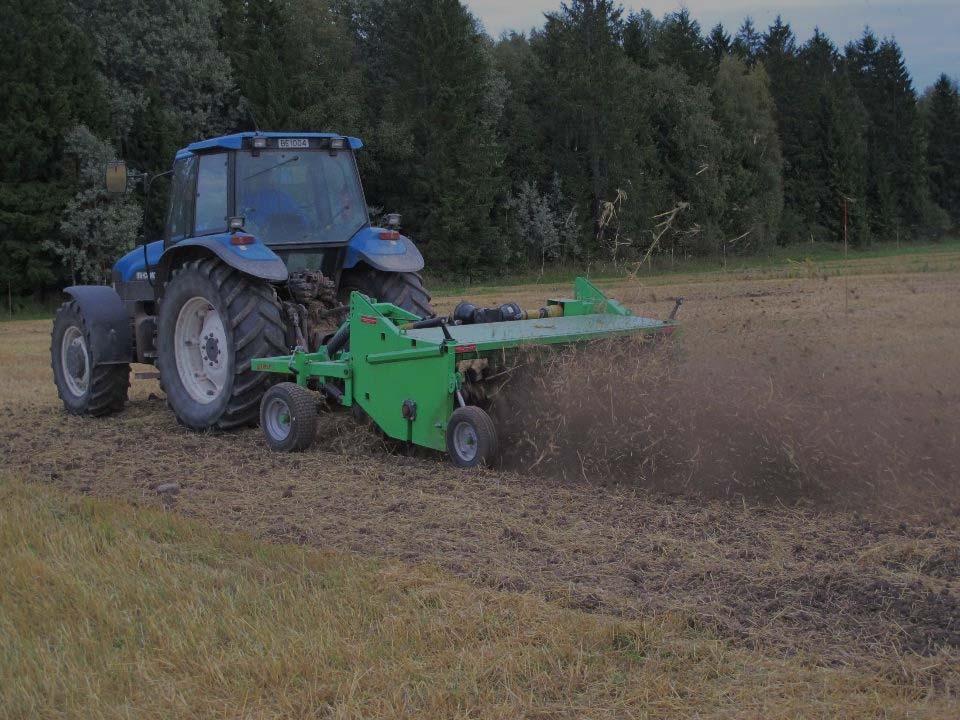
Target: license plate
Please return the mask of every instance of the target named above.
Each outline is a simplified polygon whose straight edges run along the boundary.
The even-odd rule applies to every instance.
[[[303,139],[293,138],[282,138],[278,140],[278,148],[283,149],[309,149],[309,140],[304,138]]]

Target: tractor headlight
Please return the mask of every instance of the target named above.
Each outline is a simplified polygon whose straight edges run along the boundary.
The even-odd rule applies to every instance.
[[[267,146],[267,138],[263,137],[253,137],[252,144],[253,148],[258,149],[265,149]]]
[[[346,139],[341,137],[342,138],[335,138],[331,139],[330,144],[330,150],[342,150],[346,148]]]

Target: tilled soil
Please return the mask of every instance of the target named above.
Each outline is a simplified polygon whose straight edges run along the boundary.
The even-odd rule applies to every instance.
[[[796,359],[795,347],[811,347],[809,363],[830,380],[815,390],[825,397],[874,397],[865,410],[903,415],[898,422],[876,423],[901,433],[890,442],[936,471],[936,494],[905,477],[903,497],[879,494],[876,503],[833,503],[822,494],[752,492],[740,482],[734,492],[719,492],[715,473],[706,488],[693,482],[666,493],[663,483],[546,471],[456,471],[437,457],[410,457],[395,453],[344,414],[324,417],[318,449],[296,457],[270,454],[255,430],[226,434],[192,434],[177,426],[152,381],[136,381],[129,407],[116,417],[93,421],[64,415],[46,376],[31,363],[45,361],[46,323],[2,325],[5,400],[0,413],[0,460],[18,475],[80,493],[161,505],[227,529],[245,530],[270,539],[438,565],[462,577],[505,590],[536,593],[583,610],[626,615],[669,613],[737,642],[785,653],[800,653],[818,663],[870,663],[910,684],[957,687],[960,649],[960,498],[955,482],[957,377],[960,355],[957,314],[942,311],[944,300],[956,300],[960,277],[944,274],[852,279],[859,292],[852,315],[835,315],[835,285],[817,279],[692,285],[678,289],[691,298],[685,353],[743,351]],[[922,458],[908,430],[920,425],[937,441]],[[620,296],[652,306],[651,290],[627,287]],[[859,488],[899,487],[872,475]],[[177,482],[179,493],[158,495],[157,486]],[[911,315],[910,324],[896,322],[899,313]],[[12,363],[14,346],[26,362]]]

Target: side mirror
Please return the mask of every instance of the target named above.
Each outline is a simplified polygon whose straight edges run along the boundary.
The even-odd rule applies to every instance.
[[[127,193],[128,173],[125,161],[112,161],[107,163],[105,174],[105,183],[106,189],[109,194],[123,194]]]

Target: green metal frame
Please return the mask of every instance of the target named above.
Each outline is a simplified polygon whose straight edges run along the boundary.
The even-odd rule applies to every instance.
[[[456,406],[456,394],[464,382],[457,363],[523,346],[566,344],[625,334],[665,334],[674,330],[677,321],[637,317],[584,278],[575,278],[573,298],[549,300],[547,305],[561,305],[563,317],[556,317],[447,327],[451,339],[446,338],[443,328],[404,329],[404,325],[422,319],[390,303],[378,303],[354,291],[349,301],[350,349],[330,358],[324,346],[314,353],[297,351],[293,355],[253,360],[253,370],[294,376],[298,385],[307,386],[310,379],[343,381],[342,406],[359,405],[389,437],[441,451],[446,449],[446,426]],[[403,416],[404,405],[416,407],[412,418]]]

